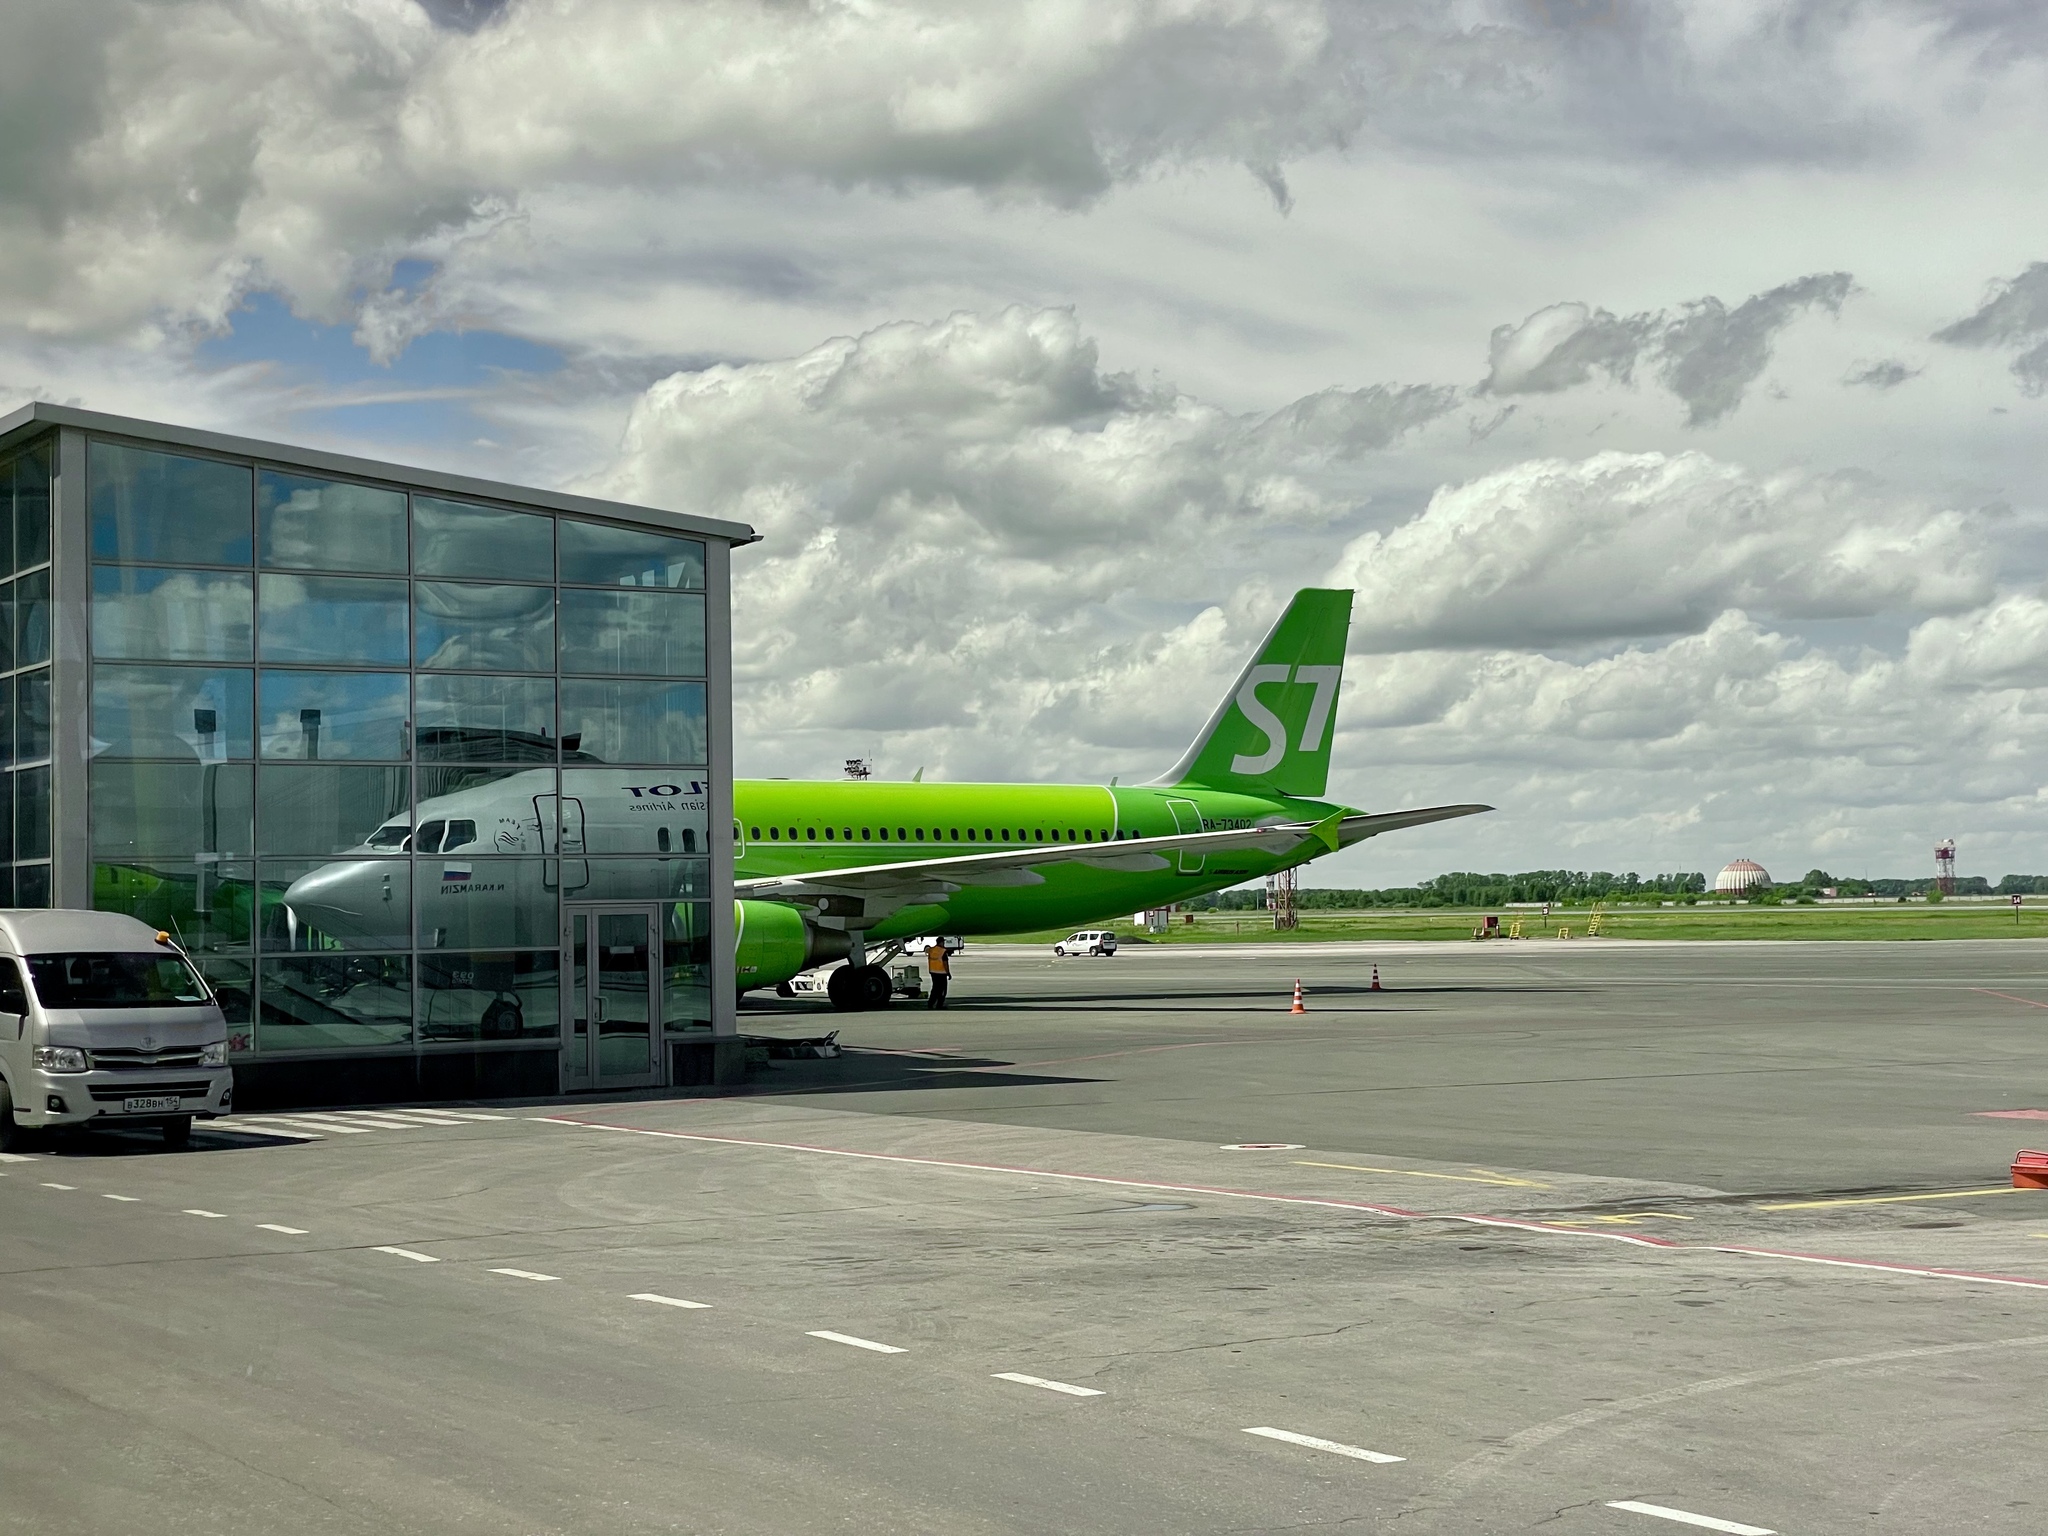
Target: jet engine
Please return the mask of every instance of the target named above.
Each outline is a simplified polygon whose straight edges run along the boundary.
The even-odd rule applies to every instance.
[[[775,986],[788,981],[802,971],[847,958],[851,949],[847,933],[814,926],[792,907],[781,903],[755,900],[736,901],[736,972],[738,991]]]

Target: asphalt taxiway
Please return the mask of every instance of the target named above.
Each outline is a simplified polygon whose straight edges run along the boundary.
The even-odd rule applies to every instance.
[[[957,964],[953,1009],[842,1016],[796,1002],[748,1008],[750,1034],[843,1033],[839,1059],[773,1062],[738,1096],[264,1116],[169,1155],[144,1136],[52,1145],[0,1166],[0,1531],[1280,1531],[2039,1531],[2048,1509],[2031,1423],[2048,1349],[2048,1192],[2012,1192],[2005,1167],[2029,1139],[2048,1140],[2048,945],[1611,945],[1529,944],[1134,950],[1104,961],[973,946]]]

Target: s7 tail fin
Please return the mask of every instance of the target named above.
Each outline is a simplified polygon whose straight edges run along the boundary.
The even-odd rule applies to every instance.
[[[1326,791],[1329,757],[1353,598],[1351,590],[1301,589],[1293,599],[1188,751],[1157,783],[1317,797]]]

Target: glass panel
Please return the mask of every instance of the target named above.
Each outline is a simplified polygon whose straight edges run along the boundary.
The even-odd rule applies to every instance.
[[[645,1074],[650,1068],[652,1001],[650,996],[648,920],[644,913],[596,913],[595,996],[599,1077]]]
[[[701,595],[672,592],[564,589],[560,594],[560,669],[565,672],[702,677],[705,667],[705,608]]]
[[[238,959],[200,959],[199,968],[221,1007],[229,1028],[228,1044],[231,1055],[251,1052],[254,1047],[253,1028],[251,1024],[254,986],[252,962]]]
[[[261,563],[268,567],[403,574],[407,567],[406,503],[403,492],[293,475],[261,468],[256,483]]]
[[[118,862],[190,859],[205,852],[247,857],[252,848],[252,769],[246,765],[128,762],[96,759],[90,769],[91,841],[95,857]]]
[[[423,954],[420,958],[419,1034],[423,1041],[560,1037],[560,952],[546,951]]]
[[[554,667],[554,589],[546,587],[498,585],[486,586],[423,581],[415,584],[417,665],[426,668],[550,673]]]
[[[675,775],[664,769],[594,769],[564,768],[562,795],[580,806],[584,847],[567,851],[595,854],[699,854],[708,850],[708,816],[707,781]],[[613,893],[593,891],[591,899],[608,898]]]
[[[271,763],[264,765],[258,787],[260,840],[258,850],[261,855],[320,857],[356,850],[367,852],[366,841],[381,826],[394,819],[404,820],[409,810],[409,770],[401,766],[294,765]]]
[[[407,956],[348,956],[270,958],[262,961],[261,1014],[257,1026],[259,1048],[262,1052],[409,1044],[412,1036],[411,962]]]
[[[560,579],[564,583],[650,587],[704,589],[704,545],[699,541],[628,528],[566,520],[559,521]]]
[[[50,573],[47,567],[20,577],[14,584],[14,665],[18,667],[33,666],[50,660]]]
[[[249,565],[252,557],[252,472],[250,467],[96,441],[90,444],[88,476],[94,559],[126,562]]]
[[[587,859],[590,883],[572,893],[577,901],[663,902],[708,900],[709,893],[709,860],[698,857],[669,859]]]
[[[11,765],[13,760],[15,683],[13,677],[0,677],[0,766]]]
[[[662,978],[662,1018],[669,1031],[709,1030],[712,1026],[711,991],[710,902],[703,900],[665,902],[661,912],[663,928]],[[698,876],[708,888],[708,864]]]
[[[0,671],[13,668],[14,634],[14,588],[12,582],[0,582]]]
[[[12,907],[16,904],[13,898],[14,888],[14,871],[12,865],[0,865],[0,906]]]
[[[49,758],[51,751],[50,703],[50,670],[46,668],[20,675],[17,680],[16,737],[16,762],[26,762]]]
[[[46,766],[19,770],[14,775],[16,786],[14,858],[19,859],[48,859],[52,852],[51,834],[50,769]],[[34,905],[47,905],[46,901]]]
[[[14,570],[19,570],[45,562],[50,558],[50,449],[46,442],[27,450],[15,462],[14,487]]]
[[[251,863],[165,859],[128,862],[97,861],[93,869],[93,909],[131,915],[155,928],[169,930],[186,950],[197,954],[249,951],[258,902]]]
[[[549,517],[413,495],[415,573],[421,575],[482,580],[553,581],[553,520]]]
[[[12,860],[13,852],[15,775],[11,773],[0,774],[0,862]]]
[[[552,860],[474,858],[458,855],[416,860],[415,885],[420,947],[428,949],[464,950],[525,948],[559,943],[559,924],[555,892],[545,883]]]
[[[578,912],[572,918],[572,970],[570,1008],[572,1017],[571,1038],[565,1054],[564,1067],[571,1080],[587,1083],[589,1072],[588,1036],[588,965],[589,919],[587,914]]]
[[[51,906],[51,866],[46,863],[16,866],[14,873],[14,905],[20,908],[46,909]]]
[[[420,761],[553,762],[557,753],[554,732],[555,681],[545,678],[420,675],[415,679],[417,755]]]
[[[267,662],[388,664],[403,667],[409,662],[408,590],[403,580],[265,574],[260,590],[261,656]]]
[[[92,695],[93,752],[95,756],[217,760],[253,755],[253,674],[245,669],[100,665],[94,668]]]
[[[408,744],[408,679],[404,673],[355,674],[265,669],[259,678],[263,755],[267,758],[314,760],[403,760]]]
[[[405,859],[302,861],[266,859],[262,866],[265,904],[278,907],[275,921],[264,929],[265,950],[402,949],[411,945],[411,862]]]
[[[459,848],[469,854],[539,854],[551,850],[543,841],[539,818],[545,806],[548,838],[553,838],[556,784],[555,770],[464,767],[436,764],[420,768],[416,820],[423,837],[430,823],[443,828],[421,852],[452,852]],[[464,824],[473,829],[468,840],[451,842]]]
[[[17,476],[18,459],[0,460],[0,576],[11,575],[17,568],[14,559],[14,489]],[[11,896],[11,878],[8,891]]]
[[[93,652],[102,659],[249,661],[252,657],[253,582],[247,574],[103,566],[93,567]]]
[[[630,681],[564,680],[562,687],[562,727],[564,746],[593,760],[612,763],[705,764],[709,757],[705,684]]]

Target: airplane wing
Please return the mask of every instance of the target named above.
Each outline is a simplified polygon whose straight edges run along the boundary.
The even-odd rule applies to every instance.
[[[1295,852],[1312,841],[1328,852],[1381,832],[1492,809],[1477,805],[1440,807],[1374,815],[1333,815],[1319,822],[1282,822],[1250,828],[1102,842],[1069,843],[863,865],[735,881],[735,896],[819,907],[821,916],[874,919],[901,906],[941,901],[965,886],[1027,886],[1045,883],[1039,866],[1071,862],[1109,870],[1155,872],[1168,869],[1177,856],[1253,847],[1279,856]]]

